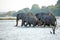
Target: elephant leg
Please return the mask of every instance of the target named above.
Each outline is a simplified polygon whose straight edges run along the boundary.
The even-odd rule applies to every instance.
[[[33,25],[34,28],[36,25]]]
[[[18,20],[16,20],[16,26],[18,26]]]
[[[27,26],[29,24],[27,23],[24,25]]]
[[[44,28],[46,26],[45,22],[44,24]]]
[[[28,25],[31,26],[31,24]]]
[[[55,34],[55,32],[56,24],[54,24],[53,30],[53,34]]]
[[[53,33],[54,35],[55,33],[56,24],[53,24],[53,29],[52,27]]]
[[[55,34],[55,26],[53,29],[53,34]]]
[[[30,26],[31,26],[30,22],[29,25]]]
[[[36,23],[34,23],[33,26],[34,28],[36,25]]]
[[[23,20],[21,25],[22,27],[25,23]]]
[[[50,31],[51,35],[52,33],[55,34],[55,27],[52,28],[53,32]]]

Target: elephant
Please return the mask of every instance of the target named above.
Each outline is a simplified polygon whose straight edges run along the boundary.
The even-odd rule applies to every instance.
[[[48,15],[44,15],[44,16],[41,20],[43,20],[44,24],[44,28],[47,24],[47,26],[51,26],[50,25],[54,27],[52,27],[53,29],[53,34],[55,34],[56,22],[57,24],[56,19],[56,18],[52,16]],[[41,21],[41,22],[42,22],[43,21]]]
[[[23,25],[26,26],[28,25],[31,26],[31,24],[35,26],[36,26],[37,22],[37,20],[36,16],[31,13],[26,14],[24,13],[19,13],[18,15],[17,13],[16,22],[16,26],[18,26],[18,22],[20,18],[22,20],[22,24],[21,26],[23,26]],[[25,24],[26,23],[28,24]]]
[[[39,25],[39,20],[36,19],[38,18],[31,16],[27,16],[26,20],[25,18],[26,25],[25,26],[29,25],[30,27],[32,23],[33,27],[37,26],[35,25]]]
[[[50,13],[44,14],[45,13],[41,14],[37,13],[39,14],[36,14],[36,16],[38,19],[39,21],[40,19],[40,25],[44,25],[44,28],[47,24],[47,26],[51,26],[50,25],[54,27],[52,27],[53,31],[53,34],[55,34],[55,30],[57,22],[55,16],[54,15]]]
[[[21,19],[22,21],[22,25],[21,26],[25,25],[25,19],[27,15],[24,13],[18,13],[16,17],[16,26],[18,26],[18,20]]]

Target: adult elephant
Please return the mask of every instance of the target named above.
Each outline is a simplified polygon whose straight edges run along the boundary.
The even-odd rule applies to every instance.
[[[25,23],[25,19],[27,15],[24,13],[19,13],[18,15],[17,13],[16,22],[16,26],[18,26],[18,22],[20,18],[22,21],[22,25],[21,25],[22,27]]]
[[[42,19],[41,18],[42,21],[40,22],[45,22],[43,24],[45,28],[46,24],[47,26],[51,26],[50,25],[54,27],[52,27],[53,31],[53,34],[55,34],[56,22],[57,24],[56,19],[53,15],[44,15]]]
[[[42,15],[40,14],[41,15],[36,15],[37,17],[40,21],[40,25],[44,25],[44,28],[47,24],[47,26],[51,26],[50,25],[54,27],[52,27],[53,31],[53,34],[55,34],[56,22],[57,24],[55,16],[53,14],[49,13],[47,14]]]

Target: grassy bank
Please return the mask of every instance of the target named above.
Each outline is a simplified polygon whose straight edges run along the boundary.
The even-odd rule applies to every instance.
[[[0,20],[16,20],[16,18],[0,18]]]

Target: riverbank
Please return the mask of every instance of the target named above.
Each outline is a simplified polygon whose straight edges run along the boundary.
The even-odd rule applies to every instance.
[[[16,20],[16,17],[0,17],[0,20]]]

